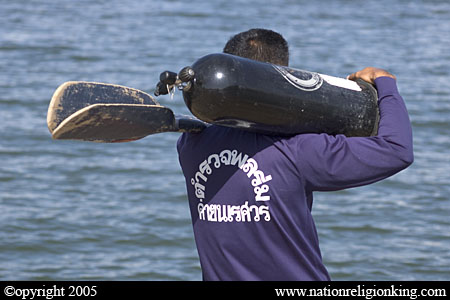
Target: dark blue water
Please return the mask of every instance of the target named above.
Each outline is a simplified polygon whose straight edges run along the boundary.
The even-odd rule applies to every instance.
[[[136,88],[152,93],[161,71],[168,70],[177,71],[204,55],[221,51],[227,39],[235,33],[255,27],[270,28],[283,34],[290,44],[292,67],[343,77],[366,66],[386,68],[397,76],[399,88],[407,104],[414,130],[415,162],[410,168],[382,182],[369,186],[333,193],[316,194],[314,209],[324,260],[334,280],[450,280],[450,3],[446,1],[297,1],[291,0],[267,2],[254,0],[168,1],[100,1],[0,0],[0,280],[72,280],[89,279],[122,280],[201,280],[201,273],[191,227],[184,181],[174,147],[179,134],[169,133],[151,136],[136,142],[120,144],[102,144],[52,140],[46,126],[46,113],[51,96],[58,85],[68,80],[86,80],[119,84]],[[168,96],[157,99],[177,113],[188,113],[178,92],[172,101]]]

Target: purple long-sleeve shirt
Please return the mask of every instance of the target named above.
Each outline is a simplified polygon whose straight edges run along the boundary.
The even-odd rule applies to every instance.
[[[289,138],[268,136],[230,128],[212,126],[197,134],[183,134],[178,141],[179,158],[186,181],[195,239],[197,246],[204,280],[330,280],[329,275],[322,261],[316,229],[311,213],[314,191],[331,191],[369,184],[386,178],[409,166],[413,160],[411,125],[405,105],[397,90],[395,79],[382,77],[374,80],[379,94],[380,121],[378,135],[373,137],[346,137],[342,135],[332,136],[325,134],[302,134]]]

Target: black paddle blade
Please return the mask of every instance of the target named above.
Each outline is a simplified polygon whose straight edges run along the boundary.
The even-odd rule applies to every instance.
[[[48,108],[47,121],[48,127],[51,133],[67,118],[78,111],[93,104],[131,104],[160,105],[155,99],[148,94],[140,90],[123,86],[111,84],[79,81],[72,81],[61,84],[54,93]]]
[[[105,104],[95,104],[84,108],[74,113],[64,120],[59,125],[52,133],[52,138],[60,140],[66,139],[98,142],[105,143],[134,141],[155,133],[178,131],[174,115],[170,109],[159,105]]]

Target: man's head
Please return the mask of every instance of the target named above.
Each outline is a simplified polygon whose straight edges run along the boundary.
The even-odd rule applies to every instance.
[[[245,32],[242,32],[232,37],[227,43],[223,51],[225,53],[264,62],[280,65],[288,66],[289,60],[289,55],[288,44],[284,38],[279,34],[273,31],[265,29],[252,29]]]

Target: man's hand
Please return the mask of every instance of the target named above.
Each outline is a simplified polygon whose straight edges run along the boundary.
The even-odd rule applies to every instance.
[[[354,73],[346,77],[348,78],[346,79],[353,80],[361,79],[369,83],[374,84],[374,82],[376,78],[385,76],[390,77],[396,80],[396,77],[390,73],[382,69],[371,67],[367,67],[360,71]]]

